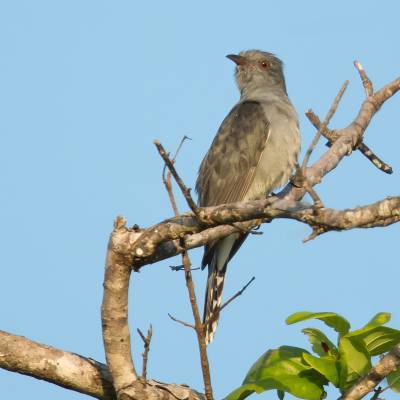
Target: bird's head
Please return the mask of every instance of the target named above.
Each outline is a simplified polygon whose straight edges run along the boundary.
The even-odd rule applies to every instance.
[[[236,70],[236,80],[241,93],[257,90],[273,89],[282,90],[286,93],[286,87],[283,72],[283,64],[281,60],[271,53],[265,52],[258,50],[241,51],[238,55],[231,54],[226,56],[237,65]]]

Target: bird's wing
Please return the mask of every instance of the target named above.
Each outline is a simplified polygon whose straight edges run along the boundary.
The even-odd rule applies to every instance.
[[[196,184],[196,189],[199,195],[199,203],[202,207],[239,201],[244,199],[254,179],[256,170],[268,140],[270,125],[259,102],[253,101],[246,101],[235,106],[224,120],[211,146],[200,167],[199,174]],[[217,326],[219,309],[221,302],[227,263],[240,247],[247,235],[237,233],[221,240],[206,245],[202,262],[202,268],[208,265],[209,273],[204,308],[203,321],[206,325],[205,334],[207,344],[212,340]]]
[[[199,195],[199,206],[207,206],[223,204],[242,200],[253,181],[258,164],[267,142],[270,124],[259,102],[253,101],[245,101],[235,106],[224,120],[212,144],[199,169],[199,174],[196,184],[196,189]],[[202,268],[210,264],[213,257],[216,243],[211,243],[206,246],[202,262]],[[230,260],[244,241],[247,235],[235,241],[226,262]]]
[[[196,184],[196,189],[199,195],[199,206],[208,206],[229,203],[242,200],[253,182],[256,170],[267,141],[269,133],[269,123],[259,102],[255,101],[245,101],[235,106],[224,120],[208,152],[200,166],[198,178]]]

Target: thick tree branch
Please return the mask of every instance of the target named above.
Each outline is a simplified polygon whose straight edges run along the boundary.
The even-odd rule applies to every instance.
[[[360,399],[369,393],[388,375],[392,372],[396,371],[400,366],[400,345],[397,345],[387,354],[378,361],[378,362],[365,377],[362,378],[347,391],[339,400],[358,400]]]
[[[122,217],[118,217],[114,224],[114,230],[111,235],[108,248],[104,285],[104,292],[102,308],[102,317],[103,337],[107,362],[118,399],[152,400],[203,399],[202,395],[185,386],[164,384],[154,381],[146,381],[138,379],[131,355],[130,336],[128,324],[128,293],[130,273],[131,259],[128,249],[131,240],[135,241],[142,234],[137,229],[133,230],[126,228],[125,221]]]
[[[118,400],[113,387],[111,375],[106,365],[92,359],[35,342],[23,337],[0,331],[0,367],[7,370],[40,379],[77,392],[103,400]],[[184,385],[166,384],[154,380],[146,381],[146,386],[139,380],[134,384],[137,395],[135,399],[166,400],[205,400],[203,395]]]
[[[284,199],[271,198],[264,200],[256,200],[243,203],[236,203],[199,209],[200,214],[206,219],[214,221],[214,226],[207,228],[198,223],[196,218],[190,214],[184,214],[177,218],[172,218],[157,225],[144,232],[142,237],[138,237],[136,241],[128,238],[126,248],[134,263],[134,268],[139,269],[143,266],[180,254],[183,250],[180,241],[181,236],[185,238],[185,248],[190,249],[202,246],[214,240],[222,238],[238,231],[238,229],[245,230],[258,225],[261,220],[271,220],[280,218],[293,219],[307,224],[313,227],[324,227],[325,231],[335,231],[386,226],[400,221],[400,197],[389,197],[375,203],[354,209],[340,210],[326,208],[316,209],[310,206],[306,207],[303,203],[289,202]],[[149,234],[150,230],[156,234]],[[233,222],[237,222],[234,227]]]
[[[132,384],[137,380],[137,374],[133,362],[131,354],[130,335],[128,324],[128,297],[129,281],[131,270],[129,267],[129,257],[121,251],[123,247],[120,242],[121,239],[128,237],[129,232],[125,227],[125,221],[121,218],[117,218],[114,224],[114,231],[111,236],[108,249],[104,283],[104,290],[102,308],[102,320],[103,338],[107,363],[114,382],[114,387],[118,396],[120,391]],[[139,234],[134,231],[134,236]]]
[[[81,356],[77,354],[64,351],[32,341],[24,337],[0,331],[0,367],[4,369],[26,375],[52,383],[62,387],[82,393],[96,398],[106,400],[115,400],[116,398],[112,383],[112,379],[107,366],[94,360]]]

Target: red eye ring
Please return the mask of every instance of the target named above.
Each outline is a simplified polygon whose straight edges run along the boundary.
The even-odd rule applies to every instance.
[[[267,69],[269,67],[269,63],[266,61],[261,61],[260,64],[263,69]]]

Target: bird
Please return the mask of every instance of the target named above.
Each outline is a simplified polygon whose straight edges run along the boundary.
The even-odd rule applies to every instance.
[[[240,92],[240,99],[224,119],[217,132],[208,151],[200,165],[196,185],[199,206],[203,207],[264,198],[277,188],[288,182],[296,166],[301,142],[297,112],[288,97],[283,70],[283,62],[274,54],[258,50],[248,50],[235,54],[225,56],[236,64],[235,73],[236,83]],[[247,233],[239,232],[205,245],[201,266],[203,270],[208,265],[208,275],[203,316],[204,336],[207,346],[213,339],[217,328],[227,265],[246,239]]]

